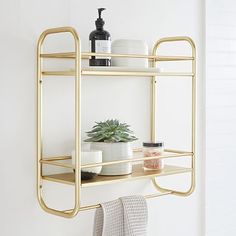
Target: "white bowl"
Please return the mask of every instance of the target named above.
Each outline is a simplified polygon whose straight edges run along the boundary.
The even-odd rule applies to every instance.
[[[98,163],[102,162],[102,151],[96,150],[90,150],[88,151],[82,151],[81,154],[81,165],[91,164]],[[101,172],[102,166],[97,166],[99,167],[83,168],[80,170],[84,172],[89,172],[93,173],[98,174]],[[72,164],[75,165],[75,152],[73,149],[72,154]]]

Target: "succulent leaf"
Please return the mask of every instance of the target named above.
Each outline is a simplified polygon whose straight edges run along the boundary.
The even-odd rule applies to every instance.
[[[89,138],[84,141],[89,142],[129,142],[137,140],[137,138],[133,135],[133,131],[129,130],[129,125],[125,123],[121,123],[116,119],[109,119],[103,122],[95,122],[95,125],[93,126],[91,131],[86,132],[88,137]]]

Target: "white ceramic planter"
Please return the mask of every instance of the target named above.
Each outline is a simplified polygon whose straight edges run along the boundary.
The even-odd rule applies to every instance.
[[[115,161],[118,160],[131,159],[132,157],[132,150],[129,142],[127,143],[122,142],[116,143],[95,142],[91,142],[91,149],[94,150],[101,150],[102,152],[102,156],[103,162]],[[132,164],[130,163],[123,163],[121,164],[117,164],[113,165],[103,166],[100,175],[126,175],[132,173]]]

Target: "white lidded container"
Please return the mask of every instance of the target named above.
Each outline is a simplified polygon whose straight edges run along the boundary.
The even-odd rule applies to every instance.
[[[119,39],[112,42],[111,51],[114,54],[137,54],[148,55],[148,46],[146,42],[141,40],[120,39]],[[122,67],[143,68],[148,68],[148,59],[146,58],[134,58],[116,57],[112,57],[112,61],[111,62],[112,66]]]
[[[158,157],[162,155],[163,155],[164,151],[164,143],[162,142],[144,142],[143,145],[143,151],[144,157]],[[144,160],[144,169],[147,170],[160,170],[164,168],[164,164],[163,159],[153,159],[149,160]]]

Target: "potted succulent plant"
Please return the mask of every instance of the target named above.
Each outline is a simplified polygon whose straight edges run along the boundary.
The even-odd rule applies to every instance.
[[[102,156],[103,162],[107,162],[112,161],[132,158],[132,151],[130,143],[131,142],[138,139],[133,135],[133,132],[129,128],[130,126],[125,123],[121,123],[116,119],[112,119],[102,122],[96,122],[91,131],[87,132],[88,139],[85,140],[85,142],[91,142],[91,149],[97,150],[101,150],[103,152]],[[131,163],[123,163],[121,164],[117,164],[105,166],[102,167],[101,175],[124,175],[132,173],[132,167]]]

